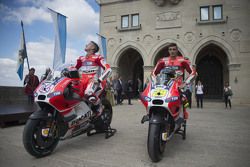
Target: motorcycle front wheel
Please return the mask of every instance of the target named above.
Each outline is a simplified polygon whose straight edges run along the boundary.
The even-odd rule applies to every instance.
[[[56,124],[52,125],[52,121],[36,119],[37,120],[30,120],[32,119],[28,120],[24,128],[23,135],[23,143],[25,148],[28,153],[37,158],[46,156],[53,152],[59,141],[59,130],[57,125]]]
[[[165,143],[166,142],[162,141],[162,135],[163,129],[161,125],[162,124],[149,124],[148,137],[148,141],[147,145],[148,149],[148,153],[150,157],[153,162],[157,162],[161,160],[162,159],[162,155],[165,149]]]

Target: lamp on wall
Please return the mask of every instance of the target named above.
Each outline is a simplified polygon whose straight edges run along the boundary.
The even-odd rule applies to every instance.
[[[234,81],[237,85],[238,81],[237,77],[235,77]]]

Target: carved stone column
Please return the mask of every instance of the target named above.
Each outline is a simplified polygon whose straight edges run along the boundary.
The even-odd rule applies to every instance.
[[[145,82],[147,78],[149,79],[152,72],[154,68],[154,66],[144,66],[144,78]]]

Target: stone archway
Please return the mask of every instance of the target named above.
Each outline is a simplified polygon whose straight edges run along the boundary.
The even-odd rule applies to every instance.
[[[205,98],[214,99],[221,99],[223,96],[223,90],[224,82],[229,80],[229,73],[228,66],[229,62],[227,54],[224,51],[221,47],[215,44],[212,43],[205,46],[201,49],[196,57],[195,63],[197,67],[197,71],[198,75],[196,82],[200,79],[204,86],[205,95],[204,96]]]
[[[133,48],[128,48],[122,52],[117,62],[118,71],[118,75],[122,77],[122,79],[124,82],[125,84],[128,80],[132,80],[133,82],[133,89],[136,96],[138,88],[138,83],[137,79],[139,78],[141,80],[142,84],[141,86],[143,85],[144,75],[144,68],[143,70],[144,63],[141,55],[138,51]],[[126,90],[126,87],[125,88]],[[141,88],[142,90],[142,87]]]

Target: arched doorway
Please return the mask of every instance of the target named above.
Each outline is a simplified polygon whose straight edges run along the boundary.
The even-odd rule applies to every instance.
[[[204,97],[208,99],[221,99],[223,96],[223,90],[224,82],[229,80],[229,74],[227,65],[228,63],[228,59],[226,53],[218,46],[214,44],[210,44],[201,49],[196,59],[196,61],[198,76],[196,80],[196,83],[199,79],[203,83],[205,92]]]
[[[140,79],[142,84],[141,86],[143,86],[144,74],[144,68],[143,70],[144,63],[142,57],[138,51],[132,48],[128,48],[121,54],[119,59],[118,62],[118,75],[121,76],[125,84],[128,81],[128,80],[132,80],[133,82],[133,86],[134,94],[137,95],[138,85],[138,78]],[[124,87],[125,85],[124,83]],[[141,88],[142,90],[142,87]]]

